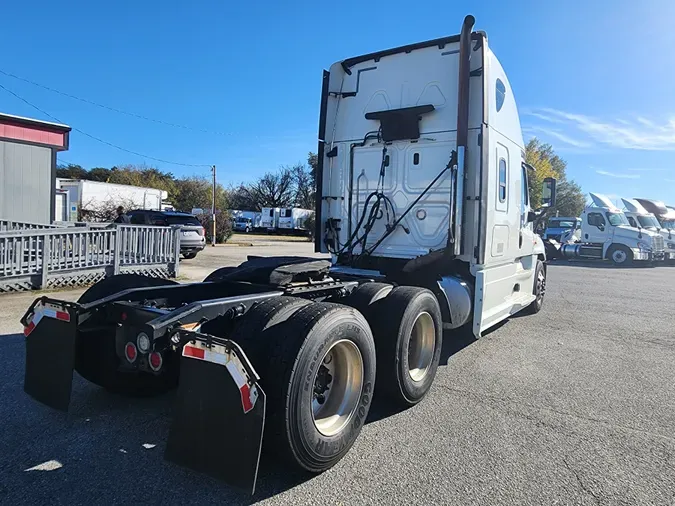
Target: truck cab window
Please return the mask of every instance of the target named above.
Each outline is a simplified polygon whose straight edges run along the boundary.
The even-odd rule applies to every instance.
[[[593,212],[588,214],[587,218],[589,226],[590,225],[595,226],[599,228],[605,226],[606,222],[604,217],[601,213]]]
[[[612,226],[629,225],[629,223],[624,214],[620,212],[607,212],[607,218],[609,222]]]
[[[638,225],[635,219],[631,216],[632,217],[628,217],[628,220],[631,226],[631,227],[638,228]]]
[[[505,158],[500,158],[499,163],[499,198],[499,202],[505,202],[507,194],[507,167]]]

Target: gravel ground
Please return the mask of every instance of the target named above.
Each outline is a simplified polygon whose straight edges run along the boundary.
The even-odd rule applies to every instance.
[[[23,394],[24,343],[15,323],[25,306],[4,297],[0,326],[0,354],[4,359],[0,387],[0,473],[0,504],[86,504],[90,503],[239,504],[262,501],[267,504],[480,504],[484,505],[565,504],[675,504],[675,334],[672,329],[672,302],[675,298],[675,268],[614,269],[578,264],[550,265],[545,308],[536,316],[512,318],[476,343],[470,336],[446,333],[442,365],[429,397],[413,409],[393,414],[377,403],[362,434],[349,454],[334,468],[316,478],[289,472],[269,462],[263,463],[258,492],[253,499],[213,479],[196,474],[163,461],[162,454],[169,425],[173,395],[143,401],[112,396],[76,377],[70,413],[62,414],[39,405]],[[27,469],[54,460],[63,466],[52,471]]]

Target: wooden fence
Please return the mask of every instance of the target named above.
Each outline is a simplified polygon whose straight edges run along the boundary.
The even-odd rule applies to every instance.
[[[91,284],[107,276],[120,273],[136,273],[156,277],[174,277],[178,276],[181,227],[167,227],[116,225],[109,228],[98,228],[94,229],[78,227],[11,230],[0,232],[0,293],[25,290],[77,286]]]

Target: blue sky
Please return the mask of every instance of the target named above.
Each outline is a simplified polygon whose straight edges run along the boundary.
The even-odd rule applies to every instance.
[[[282,165],[304,160],[309,150],[315,150],[321,70],[344,58],[394,46],[457,33],[465,13],[476,15],[478,29],[487,31],[491,45],[508,74],[518,102],[526,139],[534,135],[551,144],[568,163],[568,175],[582,184],[583,189],[618,196],[658,198],[675,204],[675,94],[672,87],[675,80],[675,4],[672,0],[498,1],[356,2],[282,2],[176,1],[58,2],[37,0],[3,4],[4,49],[0,69],[83,98],[142,115],[195,128],[181,129],[129,117],[67,98],[0,74],[0,83],[64,122],[117,145],[158,158],[193,164],[217,164],[221,183],[244,181]],[[167,165],[125,153],[73,131],[70,149],[59,158],[88,167],[147,162],[178,174],[208,174],[208,169]],[[0,111],[45,119],[44,115],[0,89]]]

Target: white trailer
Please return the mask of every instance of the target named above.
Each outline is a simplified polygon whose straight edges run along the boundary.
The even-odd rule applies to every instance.
[[[259,227],[268,231],[273,231],[277,229],[279,221],[280,209],[279,207],[271,208],[273,207],[263,207],[261,211],[261,216],[260,220]]]
[[[135,209],[156,210],[162,210],[162,203],[169,196],[165,190],[85,180],[57,179],[57,188],[68,192],[69,212],[68,221],[76,221],[84,219],[88,213],[94,214],[110,207],[123,206],[127,210]]]
[[[579,239],[562,245],[560,251],[562,257],[569,258],[608,259],[616,265],[628,265],[635,261],[642,261],[663,260],[665,257],[663,236],[654,231],[632,227],[626,215],[612,203],[610,199],[599,193],[589,193],[592,203],[585,208],[581,217],[582,223]]]
[[[301,233],[307,231],[305,224],[306,220],[314,214],[313,210],[304,209],[295,207],[289,208],[281,208],[280,210],[278,222],[278,229],[281,231]]]

